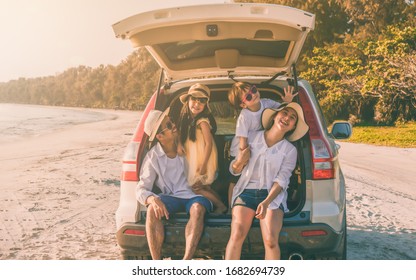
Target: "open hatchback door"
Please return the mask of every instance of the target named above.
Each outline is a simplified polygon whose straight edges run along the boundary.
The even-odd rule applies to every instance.
[[[280,72],[291,76],[292,66],[297,60],[309,31],[314,29],[315,19],[314,15],[297,9],[284,6],[256,3],[223,3],[181,7],[167,8],[145,12],[127,18],[113,25],[116,37],[130,40],[135,48],[145,46],[164,70],[169,80],[173,81],[181,79],[214,76],[268,75],[272,76]]]

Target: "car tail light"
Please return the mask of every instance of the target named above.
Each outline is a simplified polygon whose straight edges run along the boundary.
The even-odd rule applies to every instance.
[[[312,149],[313,157],[313,179],[330,179],[334,178],[334,172],[333,159],[329,151],[328,145],[321,139],[315,139],[311,138]]]
[[[139,181],[140,160],[140,156],[144,149],[144,145],[140,145],[143,141],[146,142],[147,137],[144,133],[144,121],[147,117],[149,113],[155,106],[156,95],[154,94],[151,98],[145,110],[142,115],[141,119],[136,129],[132,140],[127,146],[124,153],[123,158],[121,180],[124,181]]]
[[[124,234],[127,235],[145,236],[146,235],[144,230],[143,230],[128,229],[124,231]]]
[[[327,232],[324,230],[308,230],[306,231],[302,231],[301,234],[302,237],[318,236],[322,236],[327,235]]]
[[[140,142],[130,142],[126,148],[124,153],[122,167],[122,171],[121,180],[126,181],[136,181],[138,180],[137,167],[137,161],[138,151],[140,146]]]
[[[311,141],[312,159],[312,179],[316,180],[327,179],[333,179],[335,175],[334,166],[334,160],[332,152],[330,146],[323,133],[322,129],[319,125],[317,117],[317,112],[314,111],[311,101],[306,94],[307,93],[301,87],[299,96],[300,102],[304,112],[305,120],[309,127],[309,136]]]

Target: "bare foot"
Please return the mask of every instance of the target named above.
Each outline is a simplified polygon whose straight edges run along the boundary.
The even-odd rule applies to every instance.
[[[222,214],[226,213],[226,212],[228,208],[223,204],[219,206],[212,212],[215,214]]]

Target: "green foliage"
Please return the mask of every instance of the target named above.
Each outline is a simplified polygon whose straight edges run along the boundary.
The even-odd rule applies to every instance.
[[[316,26],[314,31],[310,33],[298,65],[300,76],[310,81],[326,117],[330,121],[337,119],[349,119],[357,123],[364,122],[384,124],[400,123],[415,120],[416,116],[416,18],[416,5],[414,1],[398,0],[267,0],[245,1],[239,2],[260,2],[287,5],[316,14]],[[0,102],[29,103],[47,105],[80,106],[102,108],[143,109],[157,86],[159,71],[159,67],[145,49],[138,49],[116,66],[101,66],[94,68],[83,66],[69,69],[55,76],[28,79],[22,78],[5,83],[0,83]]]
[[[353,115],[364,121],[370,121],[374,119],[377,123],[392,124],[398,120],[407,121],[415,120],[416,116],[415,106],[416,102],[416,27],[399,28],[398,26],[389,26],[377,39],[371,38],[364,40],[350,40],[342,44],[334,44],[320,48],[315,48],[311,57],[304,58],[308,69],[300,74],[314,85],[317,96],[329,121]]]
[[[136,110],[142,108],[147,102],[157,86],[159,68],[150,55],[145,49],[140,49],[131,54],[117,66],[107,66],[101,65],[96,68],[81,66],[75,68],[71,68],[55,76],[30,79],[23,78],[0,84],[0,102],[7,102],[51,105],[84,107],[105,108],[115,108]]]
[[[412,12],[409,8],[408,0],[337,0],[336,2],[343,7],[344,10],[348,15],[351,31],[355,38],[364,39],[368,37],[373,37],[383,33],[386,26],[409,22],[412,18]]]
[[[354,128],[352,137],[346,141],[356,143],[364,143],[376,145],[389,146],[400,147],[405,148],[416,148],[416,122],[409,122],[405,124],[400,124],[393,126],[355,126]]]
[[[322,46],[327,43],[342,42],[349,28],[347,15],[341,5],[335,0],[251,0],[245,1],[237,1],[240,2],[270,3],[288,6],[296,8],[315,14],[315,30],[309,35],[306,43],[304,49],[307,54],[314,46]]]

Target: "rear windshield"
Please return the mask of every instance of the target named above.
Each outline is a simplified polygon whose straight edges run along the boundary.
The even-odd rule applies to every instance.
[[[228,101],[227,92],[219,91],[214,90],[216,89],[211,89],[211,99],[209,103],[210,108],[217,123],[217,130],[216,135],[234,135],[236,128],[236,124],[239,113]],[[281,103],[282,102],[280,94],[283,94],[283,90],[281,88],[273,86],[273,87],[264,88],[261,86],[257,85],[262,98],[271,99]]]
[[[212,113],[217,123],[217,130],[216,135],[231,135],[235,134],[237,115],[237,113],[229,103],[227,99],[227,101],[211,101],[209,104]]]
[[[209,102],[209,106],[212,113],[215,119],[217,124],[217,128],[216,135],[234,135],[236,128],[236,123],[239,113],[229,102],[227,96],[229,87],[230,89],[232,85],[225,87],[221,86],[220,88],[211,87],[211,97]],[[266,98],[282,102],[279,91],[282,95],[283,91],[280,87],[275,87],[263,88],[258,86],[259,90],[261,93],[261,98]],[[186,94],[187,90],[188,89],[184,89],[180,94],[179,92],[174,99],[170,104],[171,108],[170,115],[173,120],[178,120],[181,109],[183,105],[178,98],[182,94]]]

